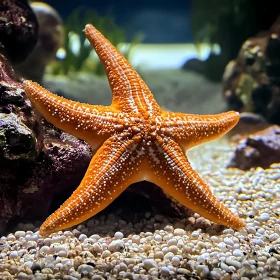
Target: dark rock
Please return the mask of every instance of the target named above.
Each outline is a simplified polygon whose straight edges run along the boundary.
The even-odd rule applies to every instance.
[[[8,160],[15,160],[26,159],[31,160],[35,158],[37,154],[36,144],[37,140],[32,130],[30,129],[13,113],[8,114],[0,113],[0,158],[2,157]]]
[[[194,58],[187,61],[183,64],[182,69],[189,71],[192,71],[201,74],[211,81],[216,82],[220,82],[223,74],[223,70],[225,65],[224,57],[220,55],[217,55],[213,53],[212,52],[206,60],[202,60]]]
[[[8,223],[21,219],[21,221],[32,221],[45,219],[49,213],[50,206],[56,208],[64,201],[53,199],[57,194],[71,192],[77,187],[85,172],[91,158],[91,149],[89,145],[82,141],[63,132],[44,121],[33,109],[22,88],[20,78],[16,76],[14,71],[4,56],[0,54],[0,203],[1,207],[0,216],[0,234],[6,229]]]
[[[22,62],[34,48],[38,38],[38,23],[36,17],[34,13],[30,7],[27,0],[2,0],[0,7],[0,52],[3,54],[14,64]]]
[[[262,115],[268,121],[272,123],[280,124],[280,15],[269,31],[263,32],[245,41],[236,60],[230,62],[226,68],[223,78],[223,93],[228,105],[229,109],[237,110],[241,112],[253,112]]]
[[[57,11],[50,6],[42,2],[34,2],[30,4],[30,5],[36,16],[38,20],[39,26],[39,31],[37,43],[35,47],[24,62],[17,66],[16,65],[16,70],[22,74],[26,79],[30,79],[37,82],[41,82],[45,69],[46,65],[56,58],[56,53],[59,48],[63,46],[64,42],[64,33],[63,22]]]
[[[276,125],[267,128],[263,130],[250,135],[245,139],[241,140],[238,146],[236,147],[235,152],[229,163],[228,167],[235,167],[243,170],[247,170],[253,167],[257,167],[268,168],[271,164],[280,162],[280,127]]]

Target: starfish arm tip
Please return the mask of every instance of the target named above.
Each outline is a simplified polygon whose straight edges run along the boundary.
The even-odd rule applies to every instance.
[[[85,28],[84,29],[85,33],[88,34],[90,32],[92,32],[96,30],[94,26],[91,24],[86,24]]]
[[[30,85],[32,82],[31,80],[25,80],[22,82],[25,87]]]

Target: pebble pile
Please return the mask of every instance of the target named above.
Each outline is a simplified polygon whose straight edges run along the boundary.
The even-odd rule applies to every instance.
[[[211,184],[213,192],[221,200],[234,212],[246,221],[246,228],[238,231],[213,224],[196,214],[179,221],[171,220],[161,215],[154,215],[146,213],[145,218],[137,223],[127,222],[114,214],[99,219],[94,218],[70,231],[64,231],[53,234],[46,238],[41,237],[34,225],[18,225],[21,229],[0,238],[0,280],[13,279],[25,280],[34,279],[62,279],[66,280],[89,279],[129,279],[133,280],[172,279],[220,279],[224,280],[271,279],[280,279],[280,164],[275,164],[269,169],[256,168],[246,172],[234,169],[225,169],[226,163],[230,155],[231,149],[225,141],[215,141],[189,152],[194,168]]]

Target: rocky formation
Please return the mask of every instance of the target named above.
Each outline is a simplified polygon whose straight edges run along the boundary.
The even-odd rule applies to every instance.
[[[38,30],[39,26],[35,15],[29,5],[27,0],[2,0],[0,7],[0,53],[4,54],[8,58],[11,63],[16,64],[22,62],[34,48],[37,41],[38,35]]]
[[[267,128],[263,130],[256,132],[241,140],[235,150],[234,154],[229,163],[228,167],[235,167],[243,170],[247,170],[253,167],[269,168],[270,165],[274,163],[280,163],[280,127],[276,125]]]
[[[51,125],[43,121],[41,117],[34,111],[21,86],[20,80],[9,65],[5,57],[1,55],[0,58],[0,203],[3,207],[0,213],[0,232],[3,232],[8,222],[18,218],[32,220],[43,219],[48,215],[48,211],[53,202],[55,194],[65,192],[70,192],[74,190],[83,176],[91,157],[91,149],[87,144],[55,128]]]
[[[230,62],[226,68],[223,79],[223,92],[230,109],[237,110],[243,112],[253,112],[262,115],[267,121],[280,124],[280,16],[269,31],[260,33],[255,37],[248,39],[243,45],[236,60]]]

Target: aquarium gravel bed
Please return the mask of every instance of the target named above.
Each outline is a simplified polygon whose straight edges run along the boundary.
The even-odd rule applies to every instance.
[[[71,230],[55,233],[46,238],[41,237],[33,224],[19,224],[15,230],[0,239],[0,279],[63,279],[67,280],[86,279],[240,279],[280,279],[280,271],[280,164],[275,164],[269,169],[256,168],[246,172],[236,169],[225,169],[233,150],[224,139],[202,145],[188,152],[189,157],[193,166],[205,180],[209,182],[215,195],[233,211],[246,221],[246,228],[239,231],[213,224],[196,214],[192,215],[181,220],[175,220],[159,214],[146,213],[143,220],[127,222],[116,213],[91,219]]]

